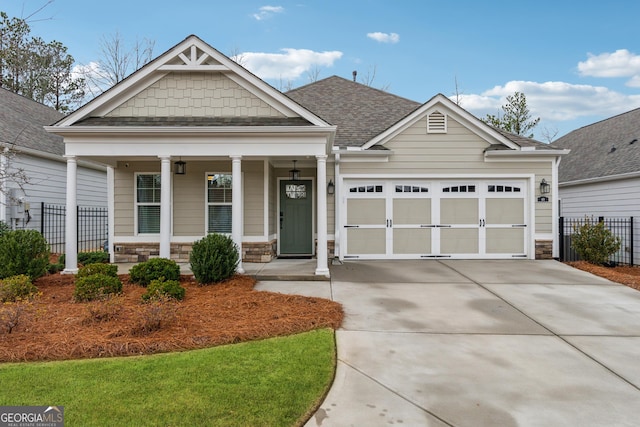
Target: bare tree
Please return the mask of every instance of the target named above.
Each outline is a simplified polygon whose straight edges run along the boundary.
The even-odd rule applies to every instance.
[[[321,68],[316,64],[314,67],[307,71],[307,78],[309,83],[313,83],[318,81],[321,72]]]
[[[552,143],[556,137],[559,132],[559,130],[555,127],[549,128],[545,126],[541,129],[541,134],[544,140],[548,143]]]
[[[277,87],[280,92],[286,92],[292,90],[294,87],[293,82],[289,79],[288,78],[285,82],[280,76],[278,84],[278,87]]]
[[[462,96],[463,92],[461,91],[460,91],[458,82],[457,77],[456,75],[454,78],[455,87],[455,91],[454,95],[455,97],[455,101],[456,105],[461,106],[462,102]]]
[[[232,49],[229,55],[229,58],[238,64],[244,67],[245,67],[246,62],[246,58],[243,52],[237,47],[233,49]]]
[[[20,137],[21,131],[14,139],[13,141],[8,141],[0,140],[0,194],[5,195],[5,202],[16,202],[11,196],[9,185],[14,188],[16,187],[20,189],[23,194],[25,191],[25,186],[31,183],[30,178],[22,167],[15,167],[15,159],[18,153],[16,149],[15,141]]]
[[[373,87],[374,82],[376,78],[377,65],[373,65],[368,68],[366,74],[360,78],[360,82],[366,86]],[[383,91],[388,91],[390,87],[390,84],[386,84],[378,88]]]
[[[153,57],[153,50],[156,42],[145,38],[141,40],[136,39],[133,45],[129,46],[118,31],[110,36],[103,36],[100,45],[100,58],[95,62],[82,67],[82,72],[88,83],[87,91],[93,98],[123,80],[129,75],[151,61]]]

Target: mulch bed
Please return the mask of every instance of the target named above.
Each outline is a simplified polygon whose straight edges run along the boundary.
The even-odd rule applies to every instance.
[[[577,261],[575,262],[567,262],[567,264],[575,268],[586,271],[609,280],[622,284],[637,290],[640,290],[640,267],[634,266],[627,266],[607,267],[591,264],[584,261]]]
[[[42,294],[24,306],[17,325],[9,334],[7,324],[7,310],[13,308],[8,305],[0,306],[0,358],[0,362],[57,360],[149,354],[201,348],[298,333],[320,328],[339,328],[344,316],[341,304],[329,300],[254,290],[255,280],[251,277],[238,275],[225,282],[207,286],[199,286],[191,276],[182,276],[180,282],[186,289],[185,299],[179,302],[141,303],[141,297],[146,288],[130,283],[128,275],[119,276],[124,285],[122,295],[107,301],[78,303],[73,301],[74,276],[56,274],[43,277],[34,282]]]

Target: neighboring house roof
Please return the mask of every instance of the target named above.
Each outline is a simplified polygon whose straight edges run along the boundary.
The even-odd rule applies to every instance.
[[[64,154],[64,145],[62,137],[48,133],[44,130],[43,126],[53,124],[65,116],[52,108],[0,87],[0,145],[13,144],[17,147],[24,148],[61,156]]]
[[[337,126],[335,145],[340,146],[361,146],[388,128],[420,106],[420,103],[336,76],[333,76],[292,90],[285,93],[289,97],[301,105],[326,121]]]
[[[571,149],[571,153],[564,157],[559,167],[559,183],[592,179],[640,172],[640,108],[630,111],[575,130],[557,140],[550,145],[554,147]]]

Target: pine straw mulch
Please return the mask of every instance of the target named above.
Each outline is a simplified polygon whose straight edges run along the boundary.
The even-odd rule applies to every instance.
[[[237,275],[225,282],[207,286],[199,286],[191,276],[182,276],[180,282],[186,289],[184,301],[142,304],[141,297],[146,288],[130,283],[128,275],[121,275],[123,294],[114,299],[98,302],[73,302],[74,276],[57,274],[43,277],[34,282],[41,294],[29,303],[23,304],[17,326],[8,334],[7,309],[16,309],[10,305],[0,305],[0,322],[0,362],[59,360],[148,354],[201,348],[298,333],[325,327],[336,329],[341,325],[344,316],[341,304],[324,299],[253,290],[256,280],[247,276]]]
[[[634,266],[624,266],[608,267],[591,264],[584,261],[576,261],[574,262],[567,262],[567,264],[575,268],[586,271],[593,274],[607,279],[627,286],[640,291],[640,267]]]

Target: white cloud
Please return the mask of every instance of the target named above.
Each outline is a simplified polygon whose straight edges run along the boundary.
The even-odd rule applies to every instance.
[[[511,81],[502,86],[497,86],[480,94],[462,95],[461,106],[481,119],[488,114],[496,114],[502,111],[500,107],[506,103],[506,97],[513,94],[517,91],[525,94],[528,106],[533,117],[541,117],[542,121],[563,122],[591,116],[609,117],[634,108],[640,107],[640,95],[630,95],[617,92],[603,86],[581,85],[555,81],[544,82],[518,81]]]
[[[284,8],[280,6],[270,6],[266,5],[268,6],[263,6],[259,8],[259,12],[258,13],[254,13],[253,16],[256,20],[263,20],[268,18],[272,16],[273,14],[280,13],[284,12]]]
[[[603,53],[598,55],[588,54],[588,60],[578,63],[578,70],[581,76],[616,78],[617,77],[632,77],[625,85],[632,87],[640,87],[640,56],[632,53],[625,49],[619,49],[612,53]]]
[[[375,32],[371,33],[368,33],[367,36],[369,38],[382,43],[390,43],[394,44],[399,42],[400,38],[399,34],[395,33],[390,33]]]
[[[262,79],[284,79],[295,80],[303,74],[316,66],[321,67],[329,67],[342,57],[343,53],[339,51],[331,51],[317,52],[306,49],[302,49],[284,48],[281,53],[245,52],[239,55],[242,59],[242,65]]]

